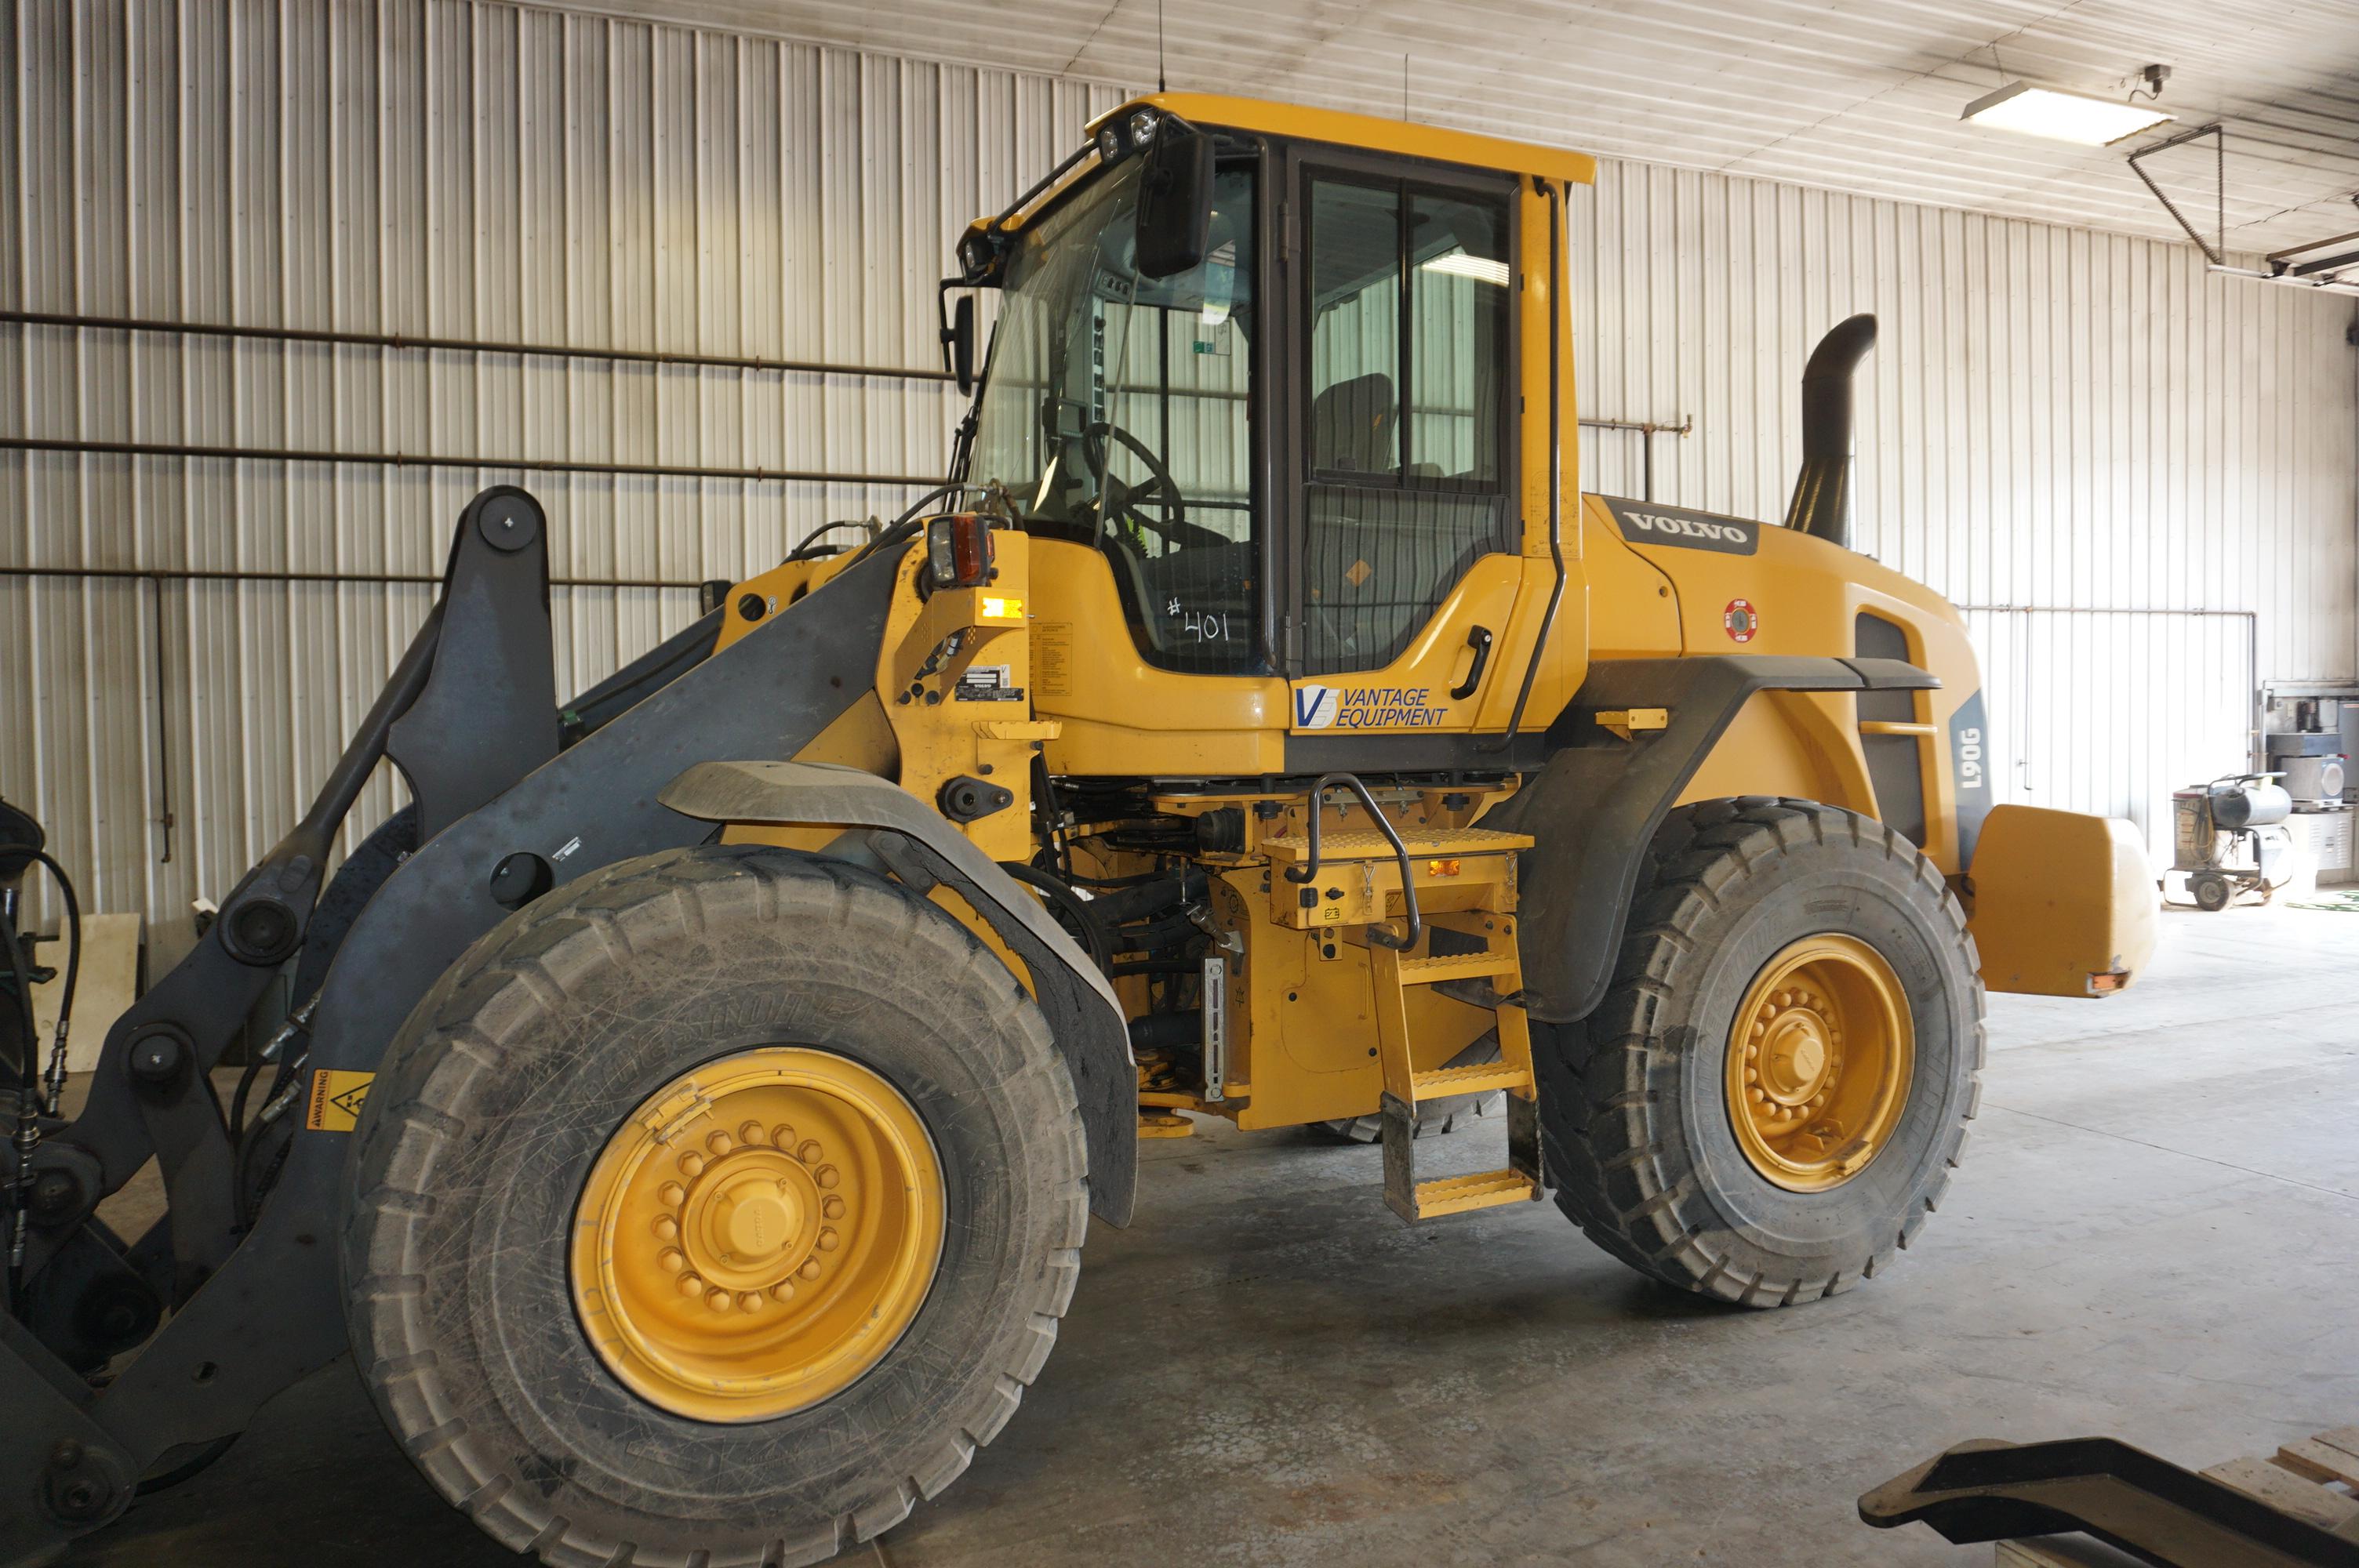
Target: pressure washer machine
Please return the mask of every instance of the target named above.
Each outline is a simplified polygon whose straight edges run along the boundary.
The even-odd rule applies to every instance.
[[[2284,824],[2292,812],[2292,799],[2275,773],[2229,775],[2174,793],[2174,871],[2186,874],[2190,896],[2200,909],[2218,913],[2241,894],[2258,892],[2264,903],[2292,874],[2292,836]]]

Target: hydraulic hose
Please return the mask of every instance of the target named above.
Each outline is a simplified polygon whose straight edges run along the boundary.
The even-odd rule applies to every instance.
[[[58,885],[64,906],[68,953],[60,996],[60,1007],[44,1093],[37,1096],[48,1115],[58,1115],[64,1084],[67,1042],[73,1001],[76,994],[82,942],[78,895],[71,879],[54,857],[39,848],[21,843],[0,844],[0,862],[17,858],[44,866]],[[26,1015],[26,1060],[21,1065],[28,1089],[42,1090],[45,1083],[37,1068],[38,1054],[28,989],[21,987]]]
[[[21,1313],[33,1160],[40,1142],[39,1120],[45,1100],[31,992],[32,979],[14,922],[0,925],[0,946],[5,946],[25,1046],[13,1140],[16,1159],[8,1243],[7,1279],[11,1311]],[[0,844],[0,860],[16,859],[42,864],[59,883],[67,912],[69,951],[51,1062],[49,1108],[53,1113],[62,1087],[67,1035],[82,946],[78,899],[70,878],[53,857],[32,844]]]
[[[38,1076],[29,977],[15,927],[0,925],[0,946],[5,946],[22,1025],[25,1054],[14,1140],[18,1162],[10,1200],[7,1278],[10,1310],[21,1317],[23,1306],[23,1269],[28,1217],[32,1155],[38,1148]]]

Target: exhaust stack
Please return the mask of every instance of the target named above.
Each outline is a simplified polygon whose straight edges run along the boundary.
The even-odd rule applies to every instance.
[[[1863,312],[1840,322],[1822,338],[1809,358],[1802,382],[1803,460],[1784,525],[1850,547],[1850,462],[1853,431],[1853,374],[1877,335],[1875,316]]]

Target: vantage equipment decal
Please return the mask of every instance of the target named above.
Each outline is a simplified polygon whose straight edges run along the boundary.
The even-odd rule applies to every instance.
[[[1294,687],[1294,729],[1397,730],[1440,727],[1448,710],[1446,706],[1431,705],[1431,688],[1368,687],[1341,688],[1307,684]]]
[[[1761,524],[1693,510],[1612,497],[1601,497],[1626,540],[1636,544],[1679,546],[1749,556],[1756,554]]]

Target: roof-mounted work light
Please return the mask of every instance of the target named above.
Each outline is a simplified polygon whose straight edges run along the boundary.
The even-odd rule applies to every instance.
[[[1965,105],[1961,119],[1978,124],[2093,146],[2109,145],[2174,119],[2148,103],[2119,101],[2017,80]],[[2157,92],[2169,74],[2168,67],[2149,66],[2140,74],[2149,96]]]

